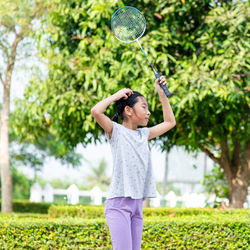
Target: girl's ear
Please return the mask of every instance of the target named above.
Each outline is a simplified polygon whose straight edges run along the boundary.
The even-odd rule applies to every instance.
[[[131,107],[127,106],[124,108],[125,115],[127,116],[131,116],[132,114],[133,109]]]

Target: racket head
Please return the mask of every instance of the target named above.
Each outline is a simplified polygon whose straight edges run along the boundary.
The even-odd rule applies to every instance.
[[[137,9],[133,7],[129,6],[125,6],[116,10],[111,19],[111,28],[114,35],[119,41],[126,43],[130,43],[135,41],[139,39],[144,33],[146,29],[146,20],[143,14]]]

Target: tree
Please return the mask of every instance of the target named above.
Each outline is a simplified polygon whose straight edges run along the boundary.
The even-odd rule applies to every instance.
[[[2,191],[2,212],[12,212],[12,182],[9,159],[9,118],[10,96],[11,79],[13,74],[15,64],[18,54],[18,50],[22,51],[25,46],[25,38],[29,36],[34,30],[33,28],[35,19],[40,16],[41,11],[45,10],[41,6],[40,2],[35,0],[34,1],[24,0],[25,1],[15,0],[10,1],[4,0],[0,2],[0,56],[3,58],[5,69],[0,68],[0,81],[3,86],[3,99],[1,111],[0,142],[0,163],[1,169]]]
[[[46,120],[49,119],[51,127],[56,130],[60,139],[73,148],[80,142],[84,145],[101,140],[103,132],[91,117],[90,109],[97,102],[125,86],[139,91],[146,96],[152,111],[150,127],[163,119],[160,104],[153,86],[154,76],[137,44],[124,44],[116,41],[110,29],[110,19],[115,10],[124,5],[132,5],[144,12],[147,22],[147,30],[141,41],[149,56],[161,72],[167,75],[170,91],[174,94],[171,100],[177,123],[176,129],[156,139],[156,143],[160,143],[164,150],[168,150],[174,145],[183,145],[188,150],[204,152],[224,169],[229,186],[229,199],[232,207],[242,207],[247,194],[247,186],[249,178],[249,137],[247,118],[249,95],[247,84],[248,73],[247,54],[249,50],[247,39],[247,21],[249,10],[248,3],[244,2],[185,1],[174,0],[168,1],[149,1],[145,0],[135,1],[76,1],[53,1],[41,35],[44,46],[43,56],[48,62],[49,75],[46,81],[34,79],[26,90],[26,99],[16,105],[19,116],[17,130],[24,134],[36,127],[46,133]],[[107,111],[107,116],[115,113],[112,105]],[[33,134],[33,138],[39,138],[39,134]],[[19,124],[25,124],[24,132],[22,126]]]
[[[215,194],[216,198],[227,198],[228,196],[228,186],[225,174],[224,174],[223,170],[220,166],[216,165],[215,164],[211,172],[206,174],[205,173],[204,179],[202,182],[205,188],[205,192],[211,195],[211,194]],[[215,202],[216,204],[216,199]]]
[[[30,189],[33,183],[33,179],[29,178],[24,174],[20,172],[19,172],[17,167],[12,166],[11,168],[11,172],[13,181],[13,199],[20,200],[28,200],[30,196]],[[1,184],[1,180],[0,179],[0,184]],[[1,198],[1,194],[0,192],[0,196]],[[1,186],[3,185],[0,185]]]
[[[107,168],[107,164],[104,159],[102,159],[97,167],[92,166],[91,168],[91,172],[93,172],[86,177],[86,178],[89,183],[94,186],[94,185],[98,185],[99,186],[103,189],[104,189],[105,191],[111,182],[111,180],[108,176],[107,178],[106,172]]]
[[[185,145],[188,150],[201,150],[207,154],[210,158],[222,168],[226,176],[228,185],[228,196],[231,207],[236,208],[242,208],[247,196],[250,173],[250,152],[249,119],[248,113],[249,107],[249,90],[247,83],[249,82],[248,61],[249,46],[247,42],[247,23],[249,12],[249,5],[244,2],[237,2],[235,5],[227,3],[217,7],[211,10],[205,20],[204,25],[204,31],[197,40],[200,42],[200,46],[193,55],[191,59],[182,62],[179,66],[179,70],[170,78],[170,85],[173,81],[178,91],[178,95],[175,99],[176,105],[177,126],[176,130],[172,132],[172,143],[179,145]]]
[[[43,168],[45,160],[49,157],[53,157],[61,162],[61,164],[76,167],[80,166],[81,164],[82,155],[73,151],[69,149],[59,141],[56,141],[56,137],[52,134],[51,134],[46,137],[41,138],[39,142],[33,143],[26,141],[21,143],[17,140],[10,142],[10,153],[11,159],[10,161],[11,165],[16,166],[20,165],[32,168],[34,171],[34,181],[36,181],[37,173],[39,171]]]

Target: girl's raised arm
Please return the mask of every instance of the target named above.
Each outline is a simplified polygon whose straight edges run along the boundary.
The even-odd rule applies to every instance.
[[[155,82],[155,87],[158,93],[162,104],[163,114],[164,121],[163,122],[159,124],[149,128],[150,132],[148,140],[152,139],[165,133],[169,130],[173,128],[176,124],[175,118],[170,104],[167,97],[162,89],[159,84],[158,79]],[[162,75],[161,79],[161,83],[165,85],[166,85],[166,82],[164,77]]]
[[[110,118],[104,114],[104,112],[109,105],[114,102],[122,98],[126,99],[133,93],[132,90],[128,89],[125,88],[120,90],[111,96],[107,97],[109,98],[104,99],[98,103],[91,109],[91,113],[97,122],[104,130],[104,131],[108,133],[110,138],[112,137],[113,124]]]

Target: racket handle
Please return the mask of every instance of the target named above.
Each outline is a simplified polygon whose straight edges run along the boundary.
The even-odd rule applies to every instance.
[[[160,84],[160,85],[164,91],[164,92],[168,98],[169,97],[172,95],[168,89],[166,85]],[[160,80],[159,77],[158,80]]]
[[[154,72],[156,77],[158,80],[160,84],[160,85],[162,88],[167,97],[173,96],[172,95],[168,89],[167,86],[160,83],[160,75],[157,71],[155,72]]]
[[[168,89],[166,85],[162,85],[160,82],[160,78],[161,76],[150,62],[150,65],[155,75],[155,76],[158,80],[159,81],[160,85],[162,88],[166,96],[168,97],[172,96],[172,95]]]

